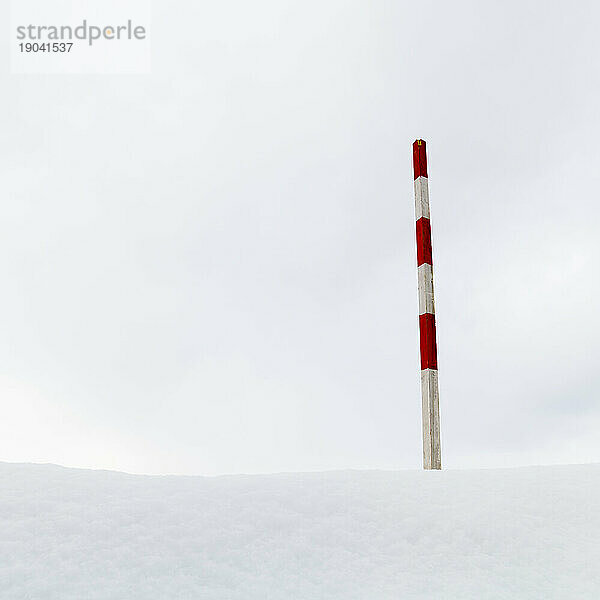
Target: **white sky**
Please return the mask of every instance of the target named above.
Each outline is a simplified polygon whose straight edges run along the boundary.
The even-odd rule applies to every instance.
[[[450,468],[600,460],[598,265],[600,90],[598,26],[600,5],[593,2],[428,2],[368,1],[153,2],[152,75],[13,75],[8,73],[8,32],[4,31],[0,81],[0,460],[47,462],[139,472],[205,474],[341,468],[421,468],[421,435],[411,143],[418,136],[428,141],[438,332],[443,461]]]

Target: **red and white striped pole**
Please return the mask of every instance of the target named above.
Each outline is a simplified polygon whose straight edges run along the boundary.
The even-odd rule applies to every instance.
[[[425,141],[418,139],[413,144],[414,187],[415,195],[418,280],[420,346],[423,438],[423,469],[441,469],[441,453],[437,356],[434,297],[430,216],[426,148]]]

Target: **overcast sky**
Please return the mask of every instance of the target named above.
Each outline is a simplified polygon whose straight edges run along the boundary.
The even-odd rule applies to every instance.
[[[154,1],[151,75],[10,75],[5,42],[0,80],[0,460],[45,462],[148,473],[206,474],[347,468],[421,468],[421,445],[416,262],[411,144],[419,136],[428,142],[438,336],[443,462],[447,468],[600,461],[599,281],[600,99],[599,49],[600,4],[593,2],[407,2],[376,0],[173,2]]]

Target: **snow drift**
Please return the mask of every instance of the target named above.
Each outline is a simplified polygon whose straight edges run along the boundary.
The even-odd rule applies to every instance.
[[[155,477],[62,468],[50,465],[0,464],[0,598],[14,600],[135,600],[172,599],[281,600],[528,599],[600,599],[600,464],[497,470],[422,472],[392,472],[362,471],[217,477]]]

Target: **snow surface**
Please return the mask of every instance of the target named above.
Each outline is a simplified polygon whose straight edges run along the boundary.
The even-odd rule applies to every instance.
[[[232,599],[370,600],[439,599],[600,599],[600,465],[564,466],[498,470],[424,472],[356,471],[255,476],[195,477],[155,477],[63,468],[50,465],[0,464],[0,598],[9,600]]]

